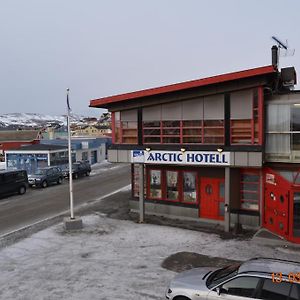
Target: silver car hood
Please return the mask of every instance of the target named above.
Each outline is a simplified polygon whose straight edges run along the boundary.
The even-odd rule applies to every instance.
[[[200,286],[206,285],[206,281],[208,276],[214,271],[218,269],[219,268],[205,267],[200,267],[202,268],[197,268],[186,271],[180,273],[172,280],[171,284],[175,286],[184,286],[196,289],[202,288]]]

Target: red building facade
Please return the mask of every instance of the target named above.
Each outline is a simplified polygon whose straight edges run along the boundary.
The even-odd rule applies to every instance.
[[[146,213],[197,219],[210,223],[223,224],[226,231],[236,224],[257,228],[264,227],[293,242],[300,242],[300,179],[298,175],[300,136],[297,117],[300,112],[300,95],[289,88],[295,83],[295,73],[292,67],[279,72],[275,66],[267,66],[254,69],[237,72],[146,90],[92,100],[89,106],[107,108],[112,112],[113,144],[109,152],[109,160],[113,162],[132,162],[132,194],[131,209],[138,210],[139,182],[141,169],[137,166],[142,163],[144,167],[145,185]]]

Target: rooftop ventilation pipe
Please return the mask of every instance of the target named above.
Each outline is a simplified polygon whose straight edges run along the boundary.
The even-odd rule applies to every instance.
[[[271,49],[272,53],[272,64],[275,69],[279,68],[278,67],[278,47],[275,45],[273,45]]]

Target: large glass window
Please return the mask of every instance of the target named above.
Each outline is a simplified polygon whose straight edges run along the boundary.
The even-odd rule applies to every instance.
[[[190,171],[161,169],[162,170],[154,169],[148,169],[147,172],[148,176],[147,193],[148,199],[156,199],[166,201],[172,201],[181,202],[190,205],[196,204],[198,202],[197,179],[197,172]],[[134,197],[138,197],[138,181],[137,183],[138,176],[138,172],[134,166],[133,185],[133,193]]]
[[[259,105],[258,88],[253,90],[247,90],[231,93],[230,98],[230,108],[231,130],[231,144],[259,144],[259,122],[260,110]]]
[[[267,107],[267,132],[266,149],[267,157],[273,157],[281,159],[289,160],[293,159],[292,155],[294,151],[300,151],[300,104],[269,104]]]
[[[286,154],[290,154],[290,149],[291,139],[290,132],[291,112],[290,105],[268,105],[267,110],[267,130],[266,151],[267,153]]]
[[[143,143],[148,144],[224,144],[224,95],[221,94],[197,99],[153,106],[151,107],[145,107],[143,110]]]
[[[242,170],[241,175],[240,189],[241,209],[258,211],[259,210],[260,188],[260,178],[259,171],[251,170]]]

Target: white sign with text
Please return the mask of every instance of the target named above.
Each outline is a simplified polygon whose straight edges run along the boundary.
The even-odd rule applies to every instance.
[[[214,165],[219,166],[226,165],[226,166],[230,165],[230,152],[204,151],[187,151],[183,152],[179,151],[159,151],[131,150],[131,161],[134,163],[157,164],[195,165]]]

